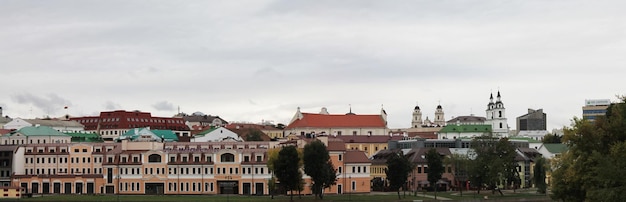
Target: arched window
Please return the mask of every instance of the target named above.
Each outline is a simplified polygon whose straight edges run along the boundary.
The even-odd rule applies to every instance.
[[[499,113],[499,117],[502,117],[502,111],[498,111]]]
[[[161,155],[157,154],[151,154],[150,156],[149,154],[149,159],[148,159],[150,163],[160,163],[161,161]]]
[[[499,127],[502,128],[503,128],[503,123],[499,123]]]
[[[221,162],[234,162],[235,158],[233,154],[229,153],[224,153],[226,154],[223,154],[220,156]]]

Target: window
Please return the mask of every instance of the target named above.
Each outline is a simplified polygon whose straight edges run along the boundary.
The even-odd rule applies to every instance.
[[[341,161],[342,161],[342,155],[341,154],[338,156],[338,160]]]
[[[262,156],[256,156],[256,160],[257,162],[261,162],[262,160]]]
[[[353,135],[357,135],[357,131],[353,131]]]
[[[157,154],[153,154],[149,155],[149,162],[152,163],[160,163],[161,161],[161,155]]]
[[[226,154],[222,154],[221,157],[221,162],[234,162],[234,155],[230,153],[224,153]]]
[[[175,157],[173,156],[171,157],[170,158],[170,162],[175,162]]]
[[[81,151],[86,153],[87,151],[87,149],[81,149],[83,150]]]
[[[249,162],[250,157],[248,156],[244,156],[244,162]]]

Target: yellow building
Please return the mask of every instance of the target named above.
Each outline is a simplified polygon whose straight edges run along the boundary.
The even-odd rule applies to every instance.
[[[22,197],[24,194],[24,190],[22,187],[10,186],[3,186],[5,187],[0,187],[0,196],[3,196],[0,198],[7,199],[14,199]]]

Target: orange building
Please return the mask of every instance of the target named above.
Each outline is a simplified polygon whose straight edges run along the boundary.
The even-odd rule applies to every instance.
[[[218,194],[269,195],[268,182],[273,175],[267,166],[267,151],[272,142],[135,142],[125,140],[119,143],[75,143],[26,145],[19,147],[15,153],[15,159],[24,159],[24,162],[16,162],[15,172],[11,179],[12,186],[23,187],[26,193],[39,194],[152,194],[157,195],[166,194],[170,195],[187,194]],[[328,146],[333,163],[338,173],[337,184],[324,191],[329,194],[354,193],[366,193],[370,191],[369,176],[371,163],[363,151],[346,150],[345,143],[339,138],[318,137]],[[303,194],[310,194],[311,178],[304,176],[306,184]],[[307,143],[303,139],[299,143]]]

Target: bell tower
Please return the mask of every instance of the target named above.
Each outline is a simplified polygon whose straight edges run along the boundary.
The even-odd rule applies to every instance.
[[[422,114],[420,109],[418,105],[416,105],[413,112],[412,117],[411,128],[421,128],[423,124],[422,118]]]

